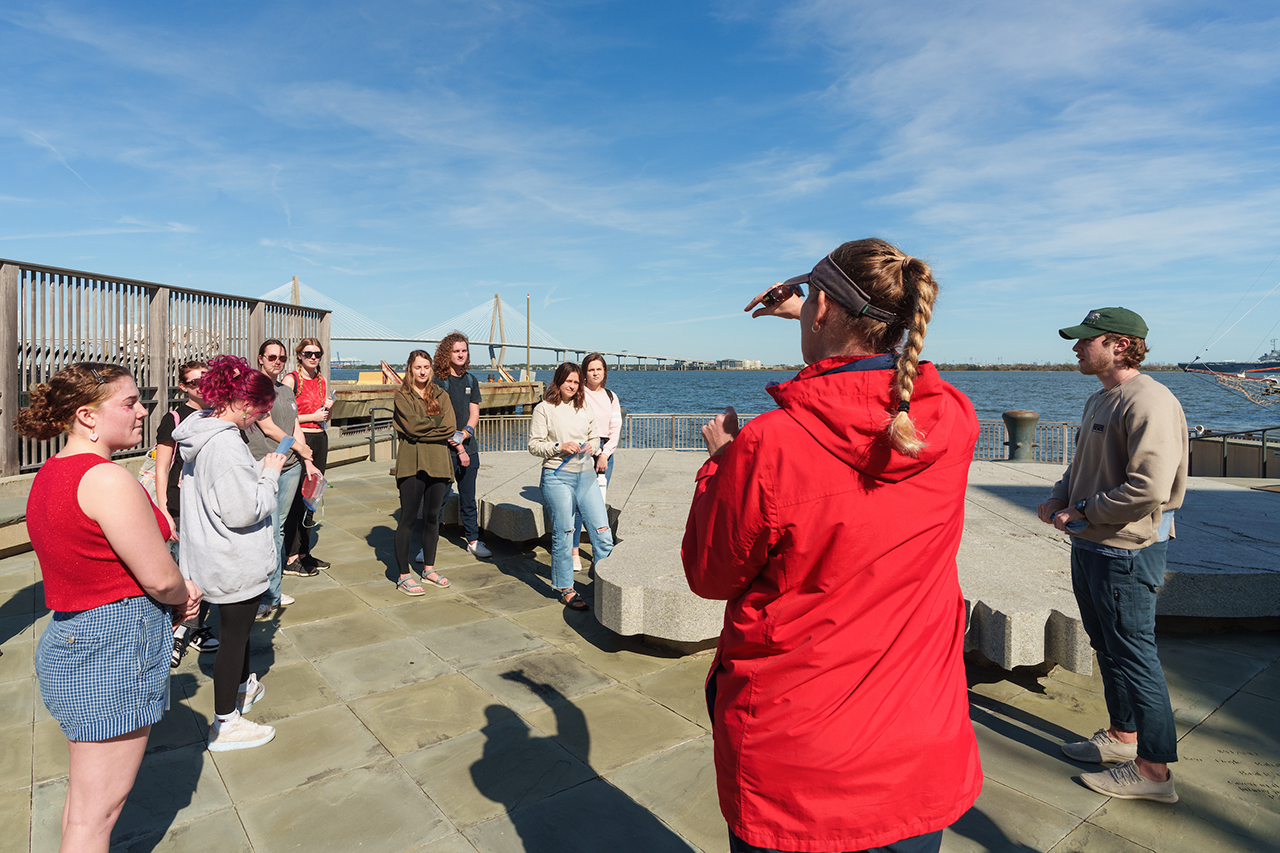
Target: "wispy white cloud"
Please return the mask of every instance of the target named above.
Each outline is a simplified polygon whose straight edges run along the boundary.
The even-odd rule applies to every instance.
[[[121,219],[116,225],[69,231],[12,235],[0,235],[0,240],[17,240],[67,238],[124,234],[175,233],[193,233],[198,229],[182,223],[148,224],[127,217]]]

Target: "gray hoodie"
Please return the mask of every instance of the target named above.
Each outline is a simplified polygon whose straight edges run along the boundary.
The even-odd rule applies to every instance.
[[[271,571],[278,563],[270,517],[276,506],[278,473],[255,461],[234,424],[214,418],[206,411],[182,421],[173,432],[183,463],[180,498],[181,513],[180,568],[184,576],[194,581],[203,590],[205,600],[217,604],[246,601],[267,590]]]

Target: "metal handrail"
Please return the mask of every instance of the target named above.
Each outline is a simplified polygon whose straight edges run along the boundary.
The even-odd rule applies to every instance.
[[[1228,439],[1233,437],[1250,436],[1259,436],[1261,448],[1260,459],[1260,478],[1267,478],[1267,451],[1268,447],[1267,438],[1268,431],[1280,430],[1280,425],[1226,433],[1210,433],[1202,428],[1189,429],[1189,442],[1217,440],[1221,445],[1221,476],[1226,477],[1228,472]],[[1189,446],[1189,456],[1193,450]],[[1191,461],[1189,457],[1189,466]]]
[[[369,452],[368,461],[376,461],[377,423],[374,413],[378,411],[386,411],[394,416],[394,409],[386,407],[374,406],[369,409]],[[392,425],[389,432],[392,445],[391,452],[394,459],[397,452],[396,442],[398,437]],[[392,421],[384,420],[390,427]]]

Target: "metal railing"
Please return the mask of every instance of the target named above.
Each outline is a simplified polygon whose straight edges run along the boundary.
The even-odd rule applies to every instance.
[[[177,390],[177,373],[182,362],[224,354],[240,355],[254,362],[259,344],[272,336],[291,344],[303,336],[318,337],[327,350],[330,328],[330,311],[189,289],[107,275],[0,259],[0,357],[6,358],[0,390],[0,419],[9,424],[25,401],[26,391],[68,365],[85,360],[117,364],[131,371],[150,409],[165,412],[182,399]],[[0,477],[33,470],[62,447],[62,438],[42,442],[24,438],[7,428],[0,431]],[[154,444],[158,418],[150,418],[140,452]]]
[[[1221,462],[1220,476],[1228,477],[1228,464],[1229,448],[1232,443],[1228,439],[1236,439],[1236,444],[1252,444],[1257,441],[1260,446],[1259,478],[1268,478],[1268,451],[1273,445],[1268,440],[1268,433],[1280,430],[1280,425],[1226,433],[1202,433],[1191,430],[1189,452],[1193,463],[1196,443],[1206,443],[1211,442],[1220,444]]]
[[[682,451],[705,451],[701,434],[701,427],[717,413],[637,414],[627,413],[618,445],[622,449],[664,449]],[[480,418],[476,434],[481,452],[522,451],[527,449],[530,415],[505,415]],[[1036,462],[1066,464],[1073,458],[1078,424],[1048,422],[1037,425],[1033,457]],[[974,456],[977,460],[995,460],[1007,458],[1007,435],[1003,421],[980,421],[980,433]],[[757,415],[739,414],[739,424],[744,424]]]

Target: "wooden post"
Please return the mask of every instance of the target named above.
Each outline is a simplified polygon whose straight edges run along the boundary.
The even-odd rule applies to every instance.
[[[265,304],[254,300],[250,305],[248,329],[248,352],[245,357],[253,367],[257,368],[257,359],[258,350],[266,339]]]
[[[321,317],[318,336],[323,352],[330,356],[321,360],[322,364],[321,372],[325,379],[326,388],[330,384],[331,374],[331,357],[330,353],[332,312],[326,310]]]
[[[0,374],[0,476],[17,476],[20,471],[20,437],[12,428],[12,420],[19,413],[21,388],[19,366],[22,361],[18,337],[18,267],[4,263],[0,268],[0,357],[3,361],[3,370]]]
[[[171,331],[169,315],[170,290],[166,287],[159,287],[149,293],[148,333],[146,337],[148,352],[148,366],[150,382],[155,388],[154,402],[151,410],[153,417],[148,418],[145,444],[149,446],[156,444],[158,426],[161,418],[170,409],[170,379]]]

